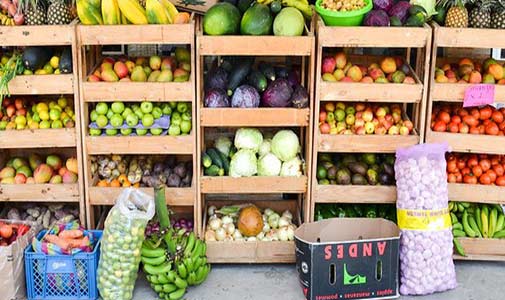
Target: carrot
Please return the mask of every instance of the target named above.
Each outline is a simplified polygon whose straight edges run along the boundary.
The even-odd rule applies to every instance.
[[[45,236],[45,240],[50,243],[52,243],[67,251],[71,249],[69,242],[66,240],[55,235],[51,235],[49,234]]]
[[[62,230],[64,231],[60,232],[58,236],[61,238],[66,239],[79,239],[83,237],[83,232],[80,230]]]
[[[69,244],[72,249],[77,248],[79,248],[87,246],[89,243],[89,239],[86,235],[86,237],[79,239],[68,239],[66,240]]]

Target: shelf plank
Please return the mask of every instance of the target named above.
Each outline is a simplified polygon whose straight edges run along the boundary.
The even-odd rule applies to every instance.
[[[82,82],[82,91],[84,102],[117,101],[142,101],[146,100],[151,101],[183,101],[190,102],[194,97],[194,89],[191,78],[186,82],[169,82],[165,83],[155,82]]]
[[[321,81],[319,85],[319,98],[323,101],[358,101],[389,102],[414,103],[420,102],[422,98],[423,86],[421,83],[411,84],[405,84],[387,83],[383,84],[373,83],[347,82],[327,82]]]
[[[294,242],[282,242],[278,241],[264,242],[253,242],[239,241],[227,242],[207,241],[207,258],[210,263],[294,263],[296,258],[295,255],[295,246]]]
[[[253,126],[273,127],[282,126],[309,126],[310,111],[309,108],[300,109],[294,108],[216,108],[200,108],[201,120],[201,125],[205,127],[230,127]]]
[[[113,205],[118,197],[125,188],[103,187],[89,187],[89,201],[91,205]],[[192,186],[187,188],[165,188],[165,193],[167,201],[167,204],[175,206],[194,206],[195,202],[195,190]],[[154,188],[140,188],[140,191],[150,195],[154,194]]]
[[[390,153],[395,152],[397,148],[402,148],[418,144],[420,141],[419,135],[410,135],[406,136],[398,135],[347,135],[339,134],[335,135],[325,134],[318,134],[317,139],[318,152],[363,152],[386,153]]]
[[[461,244],[467,255],[484,256],[503,256],[503,260],[505,260],[505,239],[481,238],[458,238]]]
[[[79,202],[80,197],[78,184],[25,184],[21,185],[13,184],[0,184],[0,201],[9,202]]]
[[[480,135],[474,134],[463,134],[431,131],[429,128],[426,135],[426,142],[433,143],[448,142],[453,152],[459,152],[482,153],[493,154],[505,154],[505,137],[501,136]]]
[[[187,135],[183,136],[136,136],[132,137],[128,136],[85,136],[85,146],[89,155],[112,154],[157,154],[161,153],[178,154],[190,154],[194,153],[195,139],[194,135]]]
[[[388,203],[395,203],[397,195],[396,188],[395,186],[378,186],[356,185],[317,185],[313,196],[315,203],[369,203],[373,204]]]
[[[72,74],[62,74],[58,75],[25,75],[17,76],[8,83],[9,92],[13,95],[36,95],[59,94],[74,94],[74,78]]]
[[[13,148],[53,148],[72,147],[76,147],[77,143],[76,128],[63,128],[61,129],[38,129],[34,130],[30,129],[24,130],[12,130],[0,131],[0,149]]]
[[[494,185],[467,184],[455,183],[448,183],[449,201],[470,202],[481,203],[500,204],[505,205],[505,187],[502,187]]]
[[[73,43],[75,35],[75,29],[72,23],[69,25],[52,25],[30,26],[25,25],[21,26],[0,26],[0,45],[5,46],[28,46],[32,45],[41,46],[71,45]]]
[[[462,102],[464,98],[465,90],[475,84],[455,83],[433,83],[432,96],[433,101],[458,102]],[[505,101],[505,85],[495,85],[495,102],[501,102]]]
[[[208,194],[212,194],[229,193],[233,194],[252,193],[305,193],[307,190],[308,181],[306,176],[296,177],[268,176],[259,176],[235,178],[227,176],[217,177],[205,176],[201,176],[201,193]]]
[[[505,48],[505,31],[498,29],[458,28],[452,28],[439,26],[438,24],[433,23],[435,43],[437,47],[480,48]]]

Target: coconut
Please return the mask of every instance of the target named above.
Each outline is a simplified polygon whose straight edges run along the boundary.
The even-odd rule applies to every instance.
[[[251,237],[256,236],[262,231],[264,224],[261,212],[255,205],[251,205],[241,209],[238,219],[237,223],[238,225],[238,229],[243,236],[247,237]]]

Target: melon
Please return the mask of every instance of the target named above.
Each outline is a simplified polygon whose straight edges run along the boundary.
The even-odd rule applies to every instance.
[[[304,18],[301,12],[297,9],[293,7],[286,7],[281,10],[279,14],[275,18],[273,24],[273,29],[274,35],[279,36],[300,36],[303,34],[305,23]]]

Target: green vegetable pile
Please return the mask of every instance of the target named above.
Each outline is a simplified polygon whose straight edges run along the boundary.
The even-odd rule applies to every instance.
[[[380,204],[376,205],[372,204],[316,204],[315,219],[317,221],[332,218],[383,218],[392,221],[396,223],[396,209],[395,205],[391,204]]]

